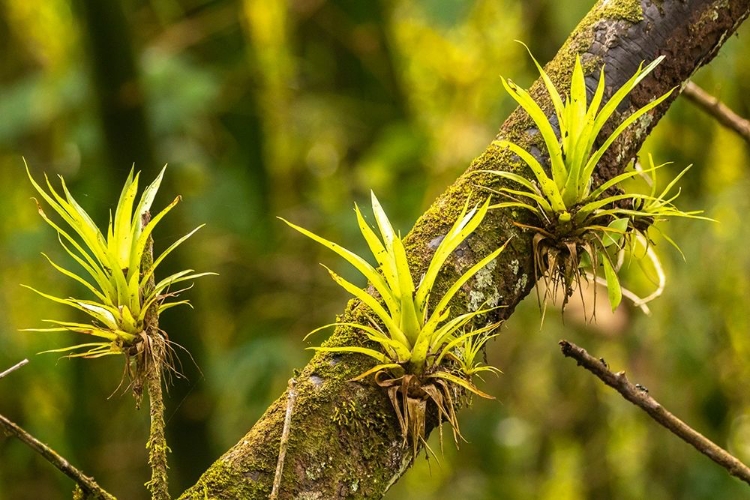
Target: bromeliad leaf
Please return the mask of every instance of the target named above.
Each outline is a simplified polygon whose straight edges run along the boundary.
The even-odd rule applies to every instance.
[[[608,257],[604,256],[601,260],[604,268],[609,300],[613,311],[617,308],[622,299],[622,291],[617,274]]]

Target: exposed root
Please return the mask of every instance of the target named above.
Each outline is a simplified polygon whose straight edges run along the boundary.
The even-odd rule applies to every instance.
[[[460,432],[458,421],[455,411],[455,407],[451,384],[445,380],[427,376],[425,382],[419,376],[408,374],[396,378],[390,377],[385,371],[380,371],[375,376],[375,381],[379,386],[387,389],[387,393],[395,411],[402,434],[404,445],[410,445],[414,456],[418,453],[419,444],[423,444],[430,453],[435,456],[425,441],[426,417],[432,402],[437,412],[441,451],[443,449],[442,428],[443,421],[447,421],[451,426],[455,443],[458,447],[459,438],[465,441]]]

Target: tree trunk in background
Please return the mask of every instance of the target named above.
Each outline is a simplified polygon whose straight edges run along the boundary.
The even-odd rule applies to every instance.
[[[410,448],[402,445],[398,424],[390,402],[382,390],[367,383],[355,383],[346,381],[370,367],[370,361],[355,355],[316,355],[296,378],[296,399],[279,498],[380,498],[411,464]],[[671,0],[659,1],[610,0],[597,3],[572,34],[546,70],[557,86],[566,90],[576,54],[580,54],[591,78],[595,78],[602,64],[606,65],[608,96],[634,74],[640,63],[666,54],[666,60],[634,90],[616,122],[653,98],[687,81],[696,70],[709,61],[750,12],[750,0]],[[287,399],[285,392],[245,436],[216,462],[193,487],[182,495],[183,499],[222,498],[268,499],[276,467]],[[450,259],[435,288],[443,291],[459,274],[513,235],[513,241],[498,259],[490,280],[484,280],[481,286],[471,281],[474,295],[499,296],[502,306],[495,319],[506,319],[534,285],[530,233],[519,232],[510,213],[496,209],[467,241],[463,253]],[[511,155],[492,144],[418,221],[406,241],[414,276],[418,276],[426,269],[433,251],[430,243],[445,234],[469,196],[476,203],[487,193],[477,186],[492,186],[497,177],[473,173],[481,169],[506,169]],[[632,126],[601,161],[597,173],[599,180],[612,178],[628,164],[677,93],[648,116]],[[505,121],[497,137],[542,150],[539,134],[529,134],[534,122],[519,109]],[[530,90],[543,109],[553,109],[539,81]],[[342,321],[353,321],[364,313],[353,300],[342,317]],[[345,330],[335,332],[333,341],[339,345],[356,342]],[[466,311],[466,293],[454,302],[453,315]]]
[[[154,161],[153,147],[146,118],[144,92],[139,80],[138,65],[128,31],[128,23],[120,0],[76,0],[75,4],[89,56],[90,68],[106,143],[106,150],[109,157],[110,167],[127,171],[133,163],[147,179],[155,177],[158,171]]]

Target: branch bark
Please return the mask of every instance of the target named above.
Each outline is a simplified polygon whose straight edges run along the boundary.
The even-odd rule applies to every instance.
[[[0,380],[14,371],[22,367],[27,364],[28,364],[28,359],[25,359],[20,362],[2,372],[0,372]]]
[[[595,375],[607,385],[619,392],[624,398],[642,409],[661,425],[724,468],[731,474],[750,485],[750,468],[728,452],[720,447],[675,416],[648,394],[648,390],[639,385],[633,385],[627,378],[624,372],[612,373],[603,360],[594,358],[584,349],[565,340],[559,342],[563,356],[575,359],[578,364]]]
[[[682,94],[705,112],[717,120],[720,124],[736,133],[750,144],[750,122],[737,114],[724,104],[717,98],[709,94],[699,86],[692,82],[688,82],[683,89]]]
[[[147,311],[144,321],[144,328],[145,338],[142,344],[144,349],[138,353],[136,370],[144,370],[147,383],[147,390],[149,399],[150,431],[147,446],[149,453],[148,463],[151,469],[151,478],[146,484],[152,496],[152,500],[170,500],[168,489],[168,463],[167,454],[169,450],[166,439],[162,385],[163,373],[169,369],[169,363],[166,340],[159,328],[159,320],[158,303],[154,302]],[[154,263],[153,236],[149,235],[141,263],[142,272],[152,268]],[[143,293],[146,295],[155,289],[155,275],[151,273]],[[142,217],[142,226],[146,227],[151,219],[151,214],[147,210]]]
[[[54,450],[38,440],[22,428],[4,416],[0,415],[0,425],[9,435],[13,435],[57,468],[76,483],[80,489],[84,499],[91,500],[115,500],[115,498],[99,486],[93,478],[87,476],[82,472],[71,464]]]
[[[403,446],[398,423],[386,394],[374,385],[347,381],[370,367],[370,361],[358,355],[317,354],[296,378],[297,393],[286,456],[278,498],[380,498],[411,464],[411,450]],[[683,84],[700,67],[708,62],[750,12],[750,0],[603,0],[597,3],[574,31],[546,70],[557,87],[567,91],[576,53],[581,55],[591,93],[600,67],[606,65],[607,97],[633,75],[641,62],[651,61],[663,53],[667,58],[633,93],[603,132],[608,135],[623,118],[655,97]],[[471,282],[471,290],[466,290],[452,303],[452,315],[464,312],[474,304],[495,298],[500,306],[493,320],[506,319],[533,287],[532,234],[515,227],[513,221],[528,222],[506,210],[495,210],[454,255],[439,278],[433,296],[438,298],[460,274],[511,236],[515,236],[486,277]],[[271,491],[278,457],[288,395],[286,391],[266,412],[247,435],[221,457],[181,498],[267,498]],[[474,203],[489,195],[486,188],[498,188],[498,177],[475,172],[479,170],[512,170],[525,175],[510,153],[492,143],[418,221],[406,240],[413,275],[418,276],[425,270],[440,238],[444,235],[469,197]],[[675,96],[633,125],[616,143],[597,168],[599,181],[615,176],[629,163]],[[545,149],[531,119],[521,110],[516,110],[505,122],[496,138],[510,140],[544,156]],[[349,328],[338,327],[330,342],[337,345],[358,344],[362,342]],[[553,107],[540,81],[531,87],[531,96],[551,115]],[[352,300],[339,321],[356,322],[364,312],[358,303]]]

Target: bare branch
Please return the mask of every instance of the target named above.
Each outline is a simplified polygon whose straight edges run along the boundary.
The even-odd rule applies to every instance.
[[[750,143],[750,122],[735,113],[717,98],[709,94],[700,87],[692,82],[688,82],[683,89],[682,94],[701,109],[715,118],[719,123],[733,131],[743,138],[746,142]]]
[[[268,500],[276,500],[278,497],[286,454],[287,445],[289,437],[289,433],[291,422],[291,418],[296,397],[297,392],[295,388],[296,380],[292,377],[288,383],[288,389],[287,404],[283,428],[280,440],[280,450],[277,462],[277,466],[273,483],[272,491]]]
[[[0,373],[0,380],[14,371],[22,367],[27,364],[29,363],[28,359],[25,359],[20,362],[6,370]]]
[[[14,436],[24,443],[36,452],[70,478],[78,485],[84,493],[85,498],[101,500],[116,500],[113,496],[100,487],[95,481],[73,466],[55,451],[35,438],[22,428],[4,416],[0,415],[0,426],[4,428],[9,434]]]
[[[672,414],[648,394],[648,390],[641,386],[630,383],[623,371],[616,373],[611,372],[604,361],[593,357],[582,348],[565,340],[559,342],[564,356],[573,358],[582,366],[600,379],[607,385],[615,389],[626,399],[642,409],[660,424],[728,471],[732,475],[749,484],[750,484],[750,468],[728,452],[714,443]]]

